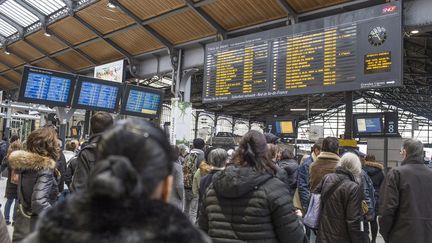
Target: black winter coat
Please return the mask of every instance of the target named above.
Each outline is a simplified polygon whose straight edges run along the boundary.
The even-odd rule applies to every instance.
[[[355,182],[353,175],[345,169],[338,167],[335,173],[332,173],[325,176],[317,190],[321,192],[321,197],[327,197],[326,202],[322,201],[320,223],[316,243],[362,243],[364,235],[361,231],[361,222],[363,218],[361,208],[361,203],[363,199],[363,190],[362,186]],[[328,193],[332,186],[340,181],[343,181],[331,195],[325,195]]]
[[[12,169],[7,158],[5,158],[2,163],[0,171],[2,172],[7,168],[8,170],[7,185],[6,184],[5,197],[8,199],[16,199],[18,198],[17,189],[17,185],[11,182],[12,170]]]
[[[91,243],[171,243],[209,243],[210,239],[204,234],[193,226],[188,219],[179,209],[169,204],[158,201],[137,200],[129,203],[126,207],[120,203],[104,201],[94,201],[81,194],[73,194],[71,197],[52,208],[38,222],[37,230],[22,242],[25,243],[82,243],[86,242]]]
[[[223,171],[216,173],[213,177],[213,182],[207,191],[206,196],[203,202],[203,210],[199,218],[199,226],[212,238],[214,243],[223,242],[285,242],[296,243],[303,242],[304,238],[303,226],[296,215],[289,192],[286,185],[280,180],[267,172],[260,172],[253,168],[249,167],[242,167],[235,165],[230,165]]]
[[[50,208],[52,204],[56,201],[58,193],[58,186],[54,176],[54,170],[56,163],[52,159],[33,153],[21,150],[10,153],[9,161],[12,168],[16,170],[19,175],[18,190],[18,200],[27,214],[32,215],[39,215],[44,210]]]
[[[287,175],[287,183],[289,186],[290,191],[292,198],[294,195],[295,191],[297,187],[297,178],[299,165],[296,160],[290,159],[292,160],[282,160],[277,163],[277,165],[285,171]]]
[[[425,165],[422,157],[416,158],[414,157],[405,159],[400,166],[393,169],[389,172],[382,186],[380,194],[380,213],[381,217],[379,218],[380,232],[384,239],[388,243],[428,243],[432,242],[432,195],[431,191],[432,185],[432,170]]]
[[[65,181],[66,177],[66,169],[67,165],[66,163],[66,159],[63,153],[61,153],[60,156],[59,160],[56,163],[56,168],[60,174],[58,178],[57,177],[58,187],[59,192],[63,192],[64,190]]]
[[[78,153],[76,161],[76,167],[73,175],[70,189],[75,192],[85,190],[87,183],[87,179],[95,164],[97,159],[97,143],[101,140],[101,136],[102,135],[98,134],[93,136],[89,139],[88,145],[87,143]]]

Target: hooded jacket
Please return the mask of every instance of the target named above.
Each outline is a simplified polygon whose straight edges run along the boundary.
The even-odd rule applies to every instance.
[[[386,242],[391,243],[427,243],[432,242],[432,209],[431,205],[432,199],[432,194],[430,191],[432,187],[432,170],[425,165],[422,157],[408,157],[402,162],[400,166],[392,169],[384,180],[380,194],[380,211],[381,218],[379,216],[380,232]]]
[[[310,165],[310,186],[311,192],[314,192],[317,187],[322,179],[325,175],[330,173],[334,173],[338,164],[340,157],[336,154],[329,152],[321,152],[319,156],[318,155],[317,160]]]
[[[204,199],[202,211],[199,218],[199,226],[212,238],[214,243],[223,242],[290,242],[294,243],[303,242],[304,236],[303,227],[295,213],[289,192],[285,184],[277,178],[267,172],[261,172],[251,167],[243,167],[235,165],[229,165],[225,170],[217,173],[213,176],[213,182],[207,191]]]
[[[363,243],[363,233],[361,229],[360,223],[362,219],[361,203],[363,198],[363,187],[356,182],[354,176],[344,168],[338,167],[335,173],[332,173],[325,176],[321,184],[317,190],[321,192],[321,197],[326,197],[327,200],[321,204],[322,209],[321,210],[320,223],[316,243]],[[340,181],[344,181],[333,191],[332,195],[325,195],[328,193],[332,186]]]
[[[287,176],[287,184],[288,184],[291,195],[291,197],[293,197],[296,189],[297,187],[297,179],[299,164],[294,159],[290,159],[288,160],[284,160],[278,161],[277,165],[286,172]]]
[[[97,243],[105,243],[109,242],[122,243],[163,243],[168,242],[189,243],[205,243],[210,242],[207,236],[194,227],[182,212],[174,206],[161,201],[140,199],[132,201],[126,204],[106,201],[95,201],[81,194],[77,194],[51,208],[37,224],[37,230],[22,243],[82,243],[86,242]]]
[[[378,212],[378,205],[380,188],[382,183],[384,179],[384,175],[383,171],[384,169],[383,165],[377,162],[370,161],[366,161],[363,169],[364,169],[372,181],[374,189],[375,194],[374,192],[375,201],[376,205],[375,206],[376,212]]]
[[[9,162],[12,168],[16,170],[19,174],[18,191],[18,198],[21,205],[26,214],[33,215],[39,215],[44,210],[51,207],[52,204],[56,201],[58,193],[58,186],[54,176],[54,172],[53,171],[56,165],[56,162],[50,158],[39,155],[35,153],[19,150],[11,153],[9,157]]]

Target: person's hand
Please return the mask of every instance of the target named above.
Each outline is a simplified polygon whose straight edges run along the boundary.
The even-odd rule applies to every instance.
[[[302,217],[303,217],[303,214],[301,210],[297,209],[296,210],[295,212],[297,216]]]

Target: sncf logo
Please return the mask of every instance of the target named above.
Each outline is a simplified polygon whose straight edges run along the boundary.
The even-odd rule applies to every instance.
[[[398,6],[386,6],[384,7],[383,8],[382,12],[383,14],[387,13],[390,13],[396,11],[397,7]]]

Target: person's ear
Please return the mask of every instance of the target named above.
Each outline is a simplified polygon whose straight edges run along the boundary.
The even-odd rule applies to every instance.
[[[173,182],[173,177],[174,176],[170,175],[166,177],[163,182],[161,194],[161,200],[167,203],[169,202],[172,190]]]

